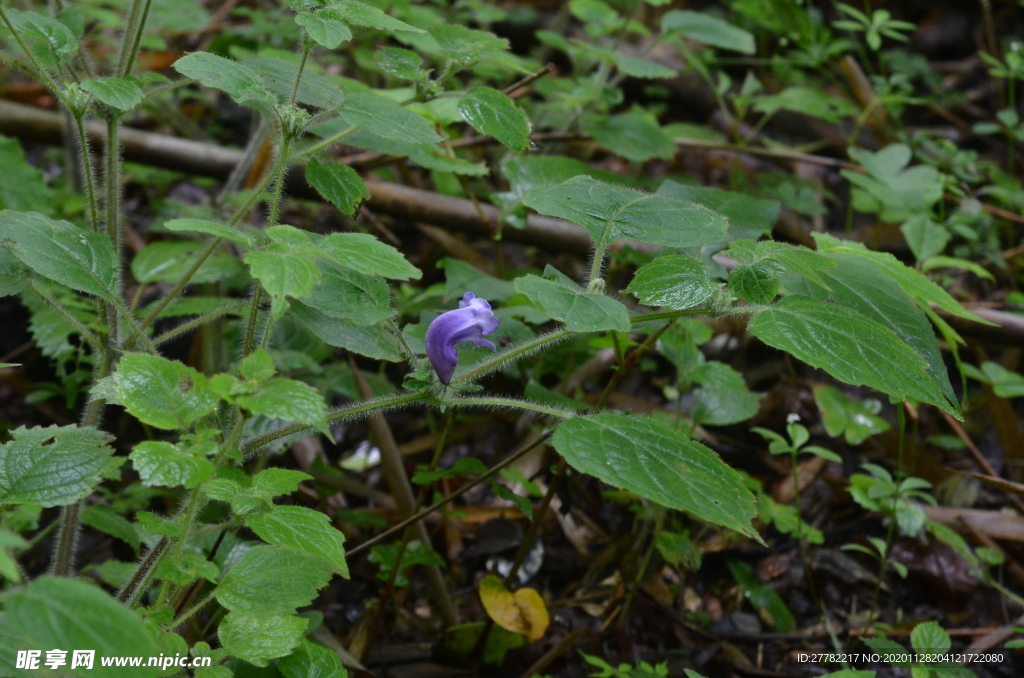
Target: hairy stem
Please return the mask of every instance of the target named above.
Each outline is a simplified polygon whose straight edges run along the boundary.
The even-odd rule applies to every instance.
[[[559,330],[516,345],[484,361],[452,380],[453,384],[469,383],[499,368],[506,363],[533,353],[548,345],[562,340],[575,333],[565,330]]]
[[[84,116],[73,111],[78,137],[78,143],[81,160],[81,166],[87,194],[87,203],[91,228],[95,232],[100,232],[100,224],[98,214],[98,200],[96,195],[94,175],[91,154],[89,150],[89,143],[84,124]]]
[[[119,57],[117,72],[117,77],[124,78],[130,74],[132,66],[138,53],[141,38],[150,10],[151,0],[133,0],[129,13],[127,26],[123,38],[122,50]]]

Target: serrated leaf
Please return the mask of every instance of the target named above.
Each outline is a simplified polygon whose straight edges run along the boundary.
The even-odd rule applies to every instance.
[[[148,441],[138,444],[129,456],[144,485],[173,487],[182,486],[190,488],[213,477],[214,467],[211,461],[191,450],[182,448],[165,441]]]
[[[730,274],[728,282],[729,290],[735,295],[756,305],[766,304],[773,300],[778,293],[779,283],[778,279],[786,270],[780,265],[770,260],[763,260],[753,264],[737,266]]]
[[[341,43],[352,39],[352,33],[346,24],[334,18],[332,12],[321,9],[313,12],[299,12],[295,19],[297,24],[304,27],[311,38],[317,43],[329,49],[336,49]]]
[[[251,614],[233,611],[226,616],[218,627],[218,636],[222,646],[234,656],[259,667],[266,667],[272,659],[286,656],[301,642],[303,633],[308,623],[307,619],[295,616],[275,614]]]
[[[14,667],[14,648],[63,649],[67,650],[82,649],[95,650],[97,658],[92,669],[83,674],[103,678],[114,678],[125,673],[122,667],[102,667],[99,657],[122,656],[156,656],[159,652],[157,643],[149,627],[138,614],[93,584],[79,579],[43,575],[26,586],[7,591],[0,633],[12,640],[11,645],[0,641],[0,665]],[[133,677],[147,678],[160,676],[160,667],[147,667],[144,663],[130,672]]]
[[[291,548],[307,554],[325,559],[340,576],[348,578],[350,573],[345,559],[344,542],[344,535],[332,525],[330,520],[324,513],[299,506],[275,506],[270,511],[250,517],[246,521],[246,525],[261,538],[271,544]]]
[[[568,420],[559,426],[552,440],[554,447],[576,470],[593,475],[611,485],[622,488],[667,507],[689,512],[703,520],[732,529],[755,538],[757,534],[749,523],[756,514],[754,500],[738,473],[722,462],[714,452],[676,430],[642,417],[613,414],[598,414]]]
[[[203,219],[187,218],[169,220],[162,225],[171,232],[182,232],[201,233],[225,239],[231,242],[244,246],[249,243],[249,239],[244,232],[223,224]]]
[[[312,476],[300,471],[278,468],[268,468],[258,473],[252,480],[251,490],[256,494],[269,499],[278,496],[295,492],[300,482],[311,480]]]
[[[252,276],[258,280],[275,301],[280,301],[286,296],[301,299],[308,297],[321,278],[320,270],[306,251],[270,246],[267,251],[251,251],[244,256],[243,261],[249,265]]]
[[[90,93],[99,101],[107,105],[122,111],[130,111],[140,104],[144,97],[144,93],[136,83],[124,79],[111,77],[99,79],[86,79],[81,82],[82,89]]]
[[[664,307],[675,310],[685,310],[701,305],[713,297],[719,286],[711,279],[709,270],[703,263],[682,255],[666,255],[658,258],[639,268],[626,290],[647,306]]]
[[[327,562],[321,558],[306,555],[298,551],[275,546],[257,546],[247,550],[237,562],[225,574],[216,590],[217,600],[230,611],[265,615],[291,613],[298,607],[306,605],[315,597],[317,591],[330,579],[331,569]]]
[[[390,307],[390,289],[385,281],[379,278],[352,270],[327,259],[322,259],[317,261],[322,273],[321,282],[315,287],[311,296],[303,301],[306,305],[332,317],[342,318],[363,326],[375,324],[392,317],[394,313]]]
[[[323,646],[304,639],[292,654],[280,660],[277,665],[278,669],[285,678],[347,678],[348,674],[343,666],[337,653]]]
[[[251,395],[243,395],[236,398],[238,405],[254,413],[311,426],[322,432],[330,438],[331,434],[326,421],[326,405],[320,392],[307,384],[299,381],[278,378],[263,383],[257,392]]]
[[[212,412],[218,402],[217,394],[209,387],[205,376],[180,362],[142,353],[128,353],[123,356],[115,373],[115,389],[120,401],[130,413],[144,423],[163,429],[183,429],[199,418]]]
[[[644,162],[653,158],[670,159],[674,157],[676,149],[673,139],[661,129],[656,120],[644,113],[636,111],[610,116],[595,115],[584,118],[582,125],[584,131],[592,135],[596,141],[613,152],[635,162]]]
[[[422,272],[414,266],[395,248],[380,241],[371,235],[359,233],[335,233],[327,236],[317,242],[321,256],[327,257],[346,267],[361,273],[399,280],[422,278]]]
[[[252,70],[266,87],[282,102],[287,102],[291,95],[298,72],[298,64],[281,58],[271,57],[254,57],[241,62],[244,66]],[[295,102],[325,109],[334,109],[342,103],[344,96],[338,85],[329,78],[308,67],[303,70]]]
[[[373,61],[383,70],[399,78],[407,80],[415,80],[421,71],[423,63],[422,57],[410,50],[394,47],[383,47],[374,52]]]
[[[339,17],[349,24],[367,27],[390,32],[397,32],[424,33],[425,31],[393,18],[376,7],[354,0],[341,0],[330,3],[332,8],[339,12]]]
[[[616,300],[599,293],[587,293],[579,289],[574,289],[558,281],[547,280],[535,275],[517,277],[514,283],[516,290],[526,296],[552,318],[563,322],[568,330],[576,332],[592,332],[608,330],[629,331],[630,327],[629,315],[624,305]]]
[[[958,409],[951,406],[934,380],[927,374],[925,360],[890,329],[850,309],[804,296],[794,295],[783,299],[775,305],[754,315],[747,330],[768,345],[788,352],[808,364],[825,370],[841,381],[853,385],[866,385],[899,398],[910,397],[932,404],[952,414],[958,414]]]
[[[489,87],[476,87],[471,89],[459,100],[458,109],[463,119],[482,134],[492,136],[507,147],[517,151],[522,151],[529,145],[530,124],[526,114],[504,93]]]
[[[19,211],[33,211],[48,215],[53,213],[57,204],[54,192],[47,184],[43,172],[28,162],[20,142],[16,139],[0,135],[0,164],[4,169],[4,181],[0,183],[0,209],[9,209]],[[5,267],[0,264],[0,272]],[[0,283],[0,291],[4,287]]]
[[[758,413],[760,397],[749,391],[742,375],[727,364],[717,361],[707,361],[687,375],[694,382],[701,385],[694,393],[694,402],[691,408],[691,415],[695,423],[710,425],[728,425],[748,419]]]
[[[79,291],[94,295],[109,301],[116,301],[117,260],[109,238],[103,234],[83,230],[66,221],[57,221],[35,212],[16,212],[3,209],[0,213],[0,244],[10,249],[21,262],[38,274]]]
[[[321,163],[318,159],[312,158],[308,164],[306,170],[306,179],[323,197],[335,205],[341,213],[347,216],[352,216],[359,207],[362,202],[370,197],[369,191],[359,174],[349,166],[336,162]]]
[[[624,187],[604,183],[585,176],[579,176],[557,185],[534,188],[525,195],[523,203],[544,215],[561,218],[576,223],[589,232],[598,246],[603,248],[615,238],[627,237],[652,244],[683,248],[721,241],[725,236],[727,225],[726,219],[702,206],[655,195],[649,195]]]
[[[289,312],[292,317],[317,337],[329,345],[344,348],[372,358],[396,362],[403,359],[399,340],[390,333],[388,327],[382,323],[365,326],[360,325],[355,322],[329,316],[314,308],[297,301],[292,303]]]
[[[201,578],[215,583],[220,573],[220,568],[213,562],[208,560],[200,554],[195,552],[184,552],[174,559],[166,558],[161,562],[156,575],[162,580],[180,584],[187,584]]]
[[[676,32],[692,40],[713,46],[746,54],[755,54],[756,47],[753,35],[747,31],[732,25],[720,18],[708,13],[685,10],[671,10],[662,17],[661,28],[662,32]]]
[[[756,240],[762,235],[771,233],[780,214],[780,203],[776,201],[753,197],[741,193],[702,186],[683,184],[669,180],[661,185],[655,194],[670,198],[693,202],[708,208],[728,219],[728,240],[744,238]]]
[[[184,76],[197,80],[206,86],[222,90],[239,104],[260,104],[272,106],[274,101],[259,75],[250,68],[232,60],[207,52],[195,52],[182,57],[173,63],[173,67]]]
[[[383,138],[416,143],[438,143],[442,138],[435,132],[426,118],[403,107],[391,99],[380,95],[368,93],[355,93],[348,96],[339,111],[341,118],[349,125],[363,127],[372,133]]]
[[[12,439],[0,447],[0,503],[33,503],[48,507],[70,504],[88,495],[100,479],[99,475],[114,451],[109,447],[112,437],[91,427],[63,426],[30,428],[20,427],[11,432]]]
[[[151,243],[142,249],[132,260],[131,271],[136,281],[145,283],[156,282],[177,283],[193,265],[205,248],[203,243],[191,241],[175,240],[164,240]],[[190,284],[200,284],[218,282],[243,273],[245,269],[240,260],[233,255],[220,251],[214,251],[195,272],[190,279]]]

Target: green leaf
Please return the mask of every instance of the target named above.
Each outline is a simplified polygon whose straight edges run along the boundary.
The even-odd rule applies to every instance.
[[[70,666],[71,651],[77,649],[95,650],[96,654],[93,668],[82,674],[102,678],[114,678],[125,675],[123,667],[103,667],[99,658],[115,656],[155,656],[160,652],[149,625],[145,624],[138,614],[93,584],[82,580],[44,575],[26,586],[8,591],[0,632],[14,641],[9,645],[0,641],[0,668],[13,667],[15,662],[14,649],[32,648],[45,650],[57,648],[70,651],[67,657]],[[133,677],[146,678],[160,676],[159,667],[148,667],[144,664],[130,672]]]
[[[255,394],[239,396],[235,401],[242,407],[254,413],[312,426],[332,439],[326,420],[326,406],[322,395],[314,388],[300,381],[278,378],[263,383]]]
[[[397,362],[403,358],[398,338],[391,334],[388,326],[383,323],[363,326],[351,321],[333,317],[300,302],[291,302],[289,314],[303,326],[323,341],[332,346],[341,347],[371,358]]]
[[[242,359],[239,368],[241,376],[247,379],[262,382],[271,378],[276,372],[272,357],[264,349],[259,349]]]
[[[349,574],[344,548],[345,536],[332,525],[330,519],[324,513],[299,506],[274,506],[270,511],[250,517],[246,521],[246,525],[261,538],[271,544],[291,548],[309,555],[324,558],[340,576],[348,578]]]
[[[922,271],[930,271],[943,268],[950,268],[969,271],[980,278],[995,282],[996,278],[985,268],[979,263],[956,257],[952,257],[940,255],[934,255],[922,263],[921,268]]]
[[[655,119],[639,110],[611,116],[594,115],[585,117],[582,124],[583,130],[593,136],[595,140],[613,152],[635,162],[642,162],[655,158],[669,160],[675,156],[676,148],[673,139],[660,128]]]
[[[622,488],[667,507],[689,512],[701,519],[757,538],[757,533],[749,524],[756,511],[753,498],[737,472],[722,462],[714,452],[676,430],[643,417],[614,414],[598,414],[568,420],[559,426],[552,440],[555,448],[576,470],[593,475],[611,485]]]
[[[813,390],[815,400],[822,415],[822,422],[828,434],[834,438],[845,434],[846,443],[857,446],[871,436],[887,431],[890,427],[887,421],[877,415],[881,405],[880,401],[858,401],[851,398],[834,386],[815,386]]]
[[[662,17],[661,28],[662,32],[676,32],[689,39],[709,45],[746,54],[755,54],[756,47],[753,35],[747,31],[734,26],[712,14],[685,10],[671,10]]]
[[[341,43],[352,39],[352,33],[346,24],[332,17],[333,13],[329,10],[320,9],[313,12],[299,12],[295,19],[297,24],[304,27],[311,38],[317,43],[329,49],[336,49]]]
[[[140,104],[144,97],[144,93],[136,83],[124,79],[123,78],[86,79],[81,82],[82,89],[90,93],[99,101],[121,111],[130,111]]]
[[[755,99],[754,107],[760,112],[769,115],[781,110],[786,110],[819,118],[838,125],[844,118],[858,114],[860,109],[854,104],[844,99],[828,94],[822,90],[801,86],[791,86],[777,94],[760,96]]]
[[[83,524],[120,539],[130,545],[137,551],[140,547],[142,534],[138,526],[132,523],[116,512],[109,506],[102,504],[95,504],[84,507],[81,512],[81,520]]]
[[[218,401],[217,395],[209,386],[205,376],[180,362],[142,353],[128,353],[123,356],[114,375],[115,388],[119,399],[130,413],[144,423],[163,429],[183,429],[201,417],[213,411]]]
[[[47,48],[59,54],[66,54],[78,49],[77,40],[73,32],[66,26],[58,20],[35,12],[12,9],[7,9],[6,13],[15,30],[22,36],[45,43]]]
[[[919,654],[946,654],[950,649],[952,644],[949,636],[937,622],[929,621],[918,624],[912,631],[910,638],[914,650]]]
[[[183,448],[164,441],[148,441],[138,444],[129,456],[144,485],[149,487],[158,486],[191,488],[213,477],[214,467],[212,462],[192,450]]]
[[[116,301],[117,260],[109,238],[103,234],[83,230],[66,221],[56,221],[35,212],[26,213],[2,210],[0,214],[0,244],[10,249],[19,260],[38,274],[79,291],[94,295],[109,301]]]
[[[273,107],[274,99],[268,91],[263,81],[253,69],[232,60],[207,52],[195,52],[182,57],[173,63],[173,67],[184,76],[197,80],[206,86],[222,90],[239,104],[260,104]]]
[[[374,61],[381,69],[404,80],[414,80],[418,78],[422,70],[423,60],[417,53],[410,50],[394,47],[382,47],[373,54]]]
[[[424,33],[425,31],[393,18],[376,7],[354,0],[341,0],[330,3],[332,8],[339,12],[339,18],[349,24],[368,27],[389,32],[397,32]]]
[[[314,157],[308,164],[306,170],[306,179],[323,197],[331,202],[344,216],[353,216],[362,202],[370,197],[369,190],[357,172],[350,167],[337,162],[322,163]]]
[[[323,646],[304,639],[293,653],[278,662],[278,669],[285,678],[347,678],[348,674],[339,657],[335,652]]]
[[[270,498],[295,492],[300,482],[312,479],[312,476],[300,471],[277,468],[270,468],[262,471],[255,476],[252,482],[252,491],[258,495]]]
[[[484,56],[489,52],[501,52],[509,49],[509,41],[490,32],[472,29],[458,24],[443,22],[431,27],[428,32],[437,42],[441,49],[442,54],[460,64],[468,65]]]
[[[70,504],[88,495],[100,479],[100,473],[114,452],[109,446],[112,437],[91,427],[63,426],[30,428],[20,427],[11,432],[12,439],[0,447],[0,504],[33,503],[48,507]]]
[[[208,560],[200,554],[195,552],[185,552],[174,558],[165,558],[157,569],[157,577],[162,580],[184,585],[201,578],[215,583],[220,573],[220,568],[213,562]]]
[[[524,204],[542,214],[568,220],[578,224],[590,233],[598,247],[605,248],[614,238],[627,237],[653,244],[674,247],[690,247],[722,240],[726,234],[727,223],[726,219],[699,205],[654,195],[647,195],[631,189],[601,182],[586,176],[580,176],[554,186],[538,187],[529,191],[523,199]]]
[[[275,303],[280,304],[286,296],[301,299],[309,297],[313,289],[321,281],[321,273],[315,262],[304,248],[292,248],[288,245],[281,245],[272,242],[265,251],[254,251],[247,253],[243,259],[249,266],[251,274],[260,281]]]
[[[321,558],[306,555],[295,550],[273,546],[256,546],[246,551],[238,561],[227,571],[216,590],[216,598],[224,607],[233,612],[243,612],[263,615],[293,613],[297,607],[308,605],[318,591],[331,577],[331,566]]]
[[[4,181],[0,183],[0,209],[8,209],[27,212],[33,211],[45,214],[53,214],[57,203],[54,192],[47,184],[43,172],[27,162],[21,143],[16,139],[0,135],[0,164],[4,169]]]
[[[981,368],[984,375],[989,379],[995,394],[1002,398],[1024,397],[1024,376],[1006,369],[997,363],[990,361],[986,361]]]
[[[664,197],[696,203],[709,209],[728,219],[728,240],[734,240],[744,238],[756,240],[762,235],[771,233],[780,214],[780,205],[778,201],[752,197],[741,193],[696,185],[689,185],[667,180],[661,185],[656,194]]]
[[[223,647],[233,655],[255,666],[266,667],[272,659],[287,656],[300,643],[308,622],[306,618],[277,614],[253,614],[231,611],[218,626],[218,636]]]
[[[359,233],[336,233],[327,236],[317,242],[321,256],[327,257],[348,268],[369,275],[379,275],[385,278],[400,280],[421,278],[422,272],[414,266],[395,248],[380,241],[371,235]]]
[[[389,305],[390,299],[390,289],[384,280],[346,268],[330,260],[322,259],[318,261],[322,274],[321,282],[315,287],[310,297],[303,302],[307,305],[331,317],[346,319],[360,325],[371,325],[390,318],[395,314]]]
[[[696,307],[710,300],[718,288],[718,284],[711,280],[710,273],[704,264],[684,255],[666,255],[658,258],[639,268],[626,290],[646,305],[656,307],[664,307],[675,310],[684,310]]]
[[[438,143],[442,138],[435,132],[426,118],[403,107],[391,99],[380,95],[368,93],[355,93],[348,96],[339,111],[341,118],[350,126],[362,126],[372,133],[386,139],[394,139],[414,143]]]
[[[525,113],[504,93],[489,87],[476,87],[471,89],[459,100],[458,110],[464,120],[482,134],[492,136],[507,147],[517,151],[524,151],[529,144],[530,124]]]
[[[772,301],[778,293],[779,283],[778,279],[786,270],[779,264],[769,259],[764,259],[753,264],[737,266],[730,274],[728,284],[730,292],[756,305],[763,305]]]
[[[822,368],[841,381],[853,385],[866,385],[899,398],[911,397],[932,404],[951,413],[958,413],[946,399],[941,390],[927,372],[925,360],[910,347],[892,330],[850,309],[804,296],[790,296],[754,316],[747,330],[768,345],[786,351],[814,367]],[[898,370],[891,369],[893,365],[901,366]]]
[[[245,232],[220,223],[202,219],[186,218],[169,220],[162,225],[171,232],[186,232],[201,233],[217,237],[245,246],[249,244],[249,239]]]
[[[452,258],[445,258],[438,262],[437,267],[445,270],[446,283],[445,290],[445,299],[460,299],[468,291],[473,291],[476,296],[492,301],[505,302],[517,293],[512,281],[502,280],[486,274],[467,262]]]
[[[177,283],[194,264],[205,247],[200,242],[177,240],[165,240],[151,243],[142,249],[132,260],[131,271],[136,281],[143,283],[156,282]],[[218,282],[244,273],[244,267],[239,259],[225,252],[215,250],[196,271],[190,279],[190,284],[201,284]]]
[[[749,391],[742,375],[727,364],[717,361],[709,361],[702,364],[686,376],[701,386],[694,393],[695,400],[691,408],[691,415],[695,423],[711,425],[726,425],[739,422],[754,416],[759,410],[760,396]]]
[[[777,591],[768,584],[761,582],[754,575],[752,566],[743,561],[731,560],[726,563],[730,571],[745,596],[761,617],[766,619],[778,632],[785,633],[792,632],[796,627],[796,621],[793,615]]]
[[[920,214],[906,221],[900,228],[917,261],[923,261],[943,252],[950,239],[950,235],[943,226],[932,221],[928,214]]]
[[[578,288],[574,289],[561,282],[548,280],[535,275],[527,275],[514,279],[515,289],[526,296],[552,318],[565,323],[566,329],[575,332],[593,332],[607,330],[616,330],[627,333],[631,326],[626,308],[618,301],[599,293],[587,293]]]
[[[282,104],[290,99],[298,72],[298,63],[275,57],[258,57],[246,59],[242,64],[253,71]],[[328,110],[336,108],[343,102],[344,96],[337,84],[329,78],[318,73],[313,68],[304,68],[296,95],[296,102]]]

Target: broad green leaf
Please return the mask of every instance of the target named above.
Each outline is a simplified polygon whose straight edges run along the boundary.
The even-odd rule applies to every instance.
[[[370,197],[369,191],[359,174],[349,166],[336,162],[321,163],[318,159],[312,158],[308,164],[306,170],[306,179],[323,197],[335,205],[341,213],[347,216],[353,216],[362,202]]]
[[[302,249],[292,249],[287,246],[271,244],[266,251],[253,251],[246,254],[243,259],[249,266],[252,276],[258,279],[276,303],[280,303],[286,296],[301,299],[309,297],[313,289],[321,281],[321,273],[314,260]]]
[[[46,49],[62,55],[73,51],[79,48],[74,34],[68,27],[58,20],[32,11],[22,11],[14,9],[7,9],[6,14],[14,28],[23,38],[40,41],[46,45]]]
[[[289,313],[303,326],[327,344],[347,349],[371,358],[397,362],[403,358],[398,338],[391,334],[387,325],[381,323],[365,326],[346,320],[329,316],[301,302],[293,301]]]
[[[112,437],[91,427],[63,426],[30,428],[20,427],[11,432],[12,439],[0,447],[0,504],[33,503],[48,507],[71,504],[87,495],[100,480],[100,474],[114,451],[109,447]]]
[[[470,64],[491,52],[501,52],[509,49],[509,41],[488,31],[475,30],[459,24],[443,22],[431,27],[428,32],[437,42],[445,56],[461,64]]]
[[[238,396],[236,402],[242,407],[254,413],[312,426],[326,435],[332,437],[326,421],[326,405],[320,392],[303,382],[288,379],[278,378],[263,383],[255,394]]]
[[[760,396],[749,391],[742,375],[727,364],[717,361],[707,361],[686,376],[701,387],[694,392],[695,399],[690,411],[695,424],[716,425],[728,425],[748,419],[758,413]]]
[[[772,264],[781,266],[784,270],[804,276],[827,290],[831,289],[822,272],[836,268],[836,261],[830,257],[806,248],[785,243],[770,241],[755,242],[741,239],[732,242],[727,254],[743,265],[750,264],[766,266]]]
[[[438,267],[444,269],[446,280],[445,299],[461,299],[465,292],[470,291],[474,292],[475,296],[486,299],[492,302],[505,302],[517,293],[512,281],[502,280],[486,274],[470,264],[454,258],[445,258],[438,262]]]
[[[159,654],[158,645],[151,631],[138,614],[93,584],[82,580],[44,575],[24,587],[9,590],[6,596],[4,617],[0,623],[1,633],[12,638],[11,644],[0,641],[0,667],[15,666],[14,649],[43,649],[41,667],[45,663],[46,649],[67,649],[68,667],[72,656],[71,651],[78,649],[95,650],[96,656],[92,669],[80,674],[100,678],[122,678],[126,673],[123,667],[103,667],[100,658],[115,656],[155,656]],[[148,667],[144,664],[129,671],[133,677],[146,678],[160,676],[159,667]],[[16,671],[5,675],[16,675],[29,672]]]
[[[198,241],[164,240],[151,243],[142,249],[132,260],[131,271],[136,281],[144,283],[155,282],[177,283],[193,265],[207,245]],[[190,284],[202,284],[222,281],[245,273],[245,268],[237,257],[222,251],[214,251],[196,271],[190,279]]]
[[[689,512],[703,520],[732,529],[755,538],[757,534],[749,523],[756,514],[754,500],[738,473],[721,461],[714,452],[676,430],[643,417],[613,414],[597,414],[568,420],[559,426],[552,440],[554,447],[576,470],[593,475],[611,485],[622,488],[667,507]]]
[[[590,233],[597,245],[602,248],[617,237],[628,237],[644,242],[672,247],[690,247],[722,240],[725,236],[727,225],[726,219],[699,205],[654,195],[649,195],[624,187],[603,183],[584,175],[554,186],[540,187],[530,190],[523,199],[524,204],[542,214],[568,220],[578,224]]]
[[[206,86],[222,90],[239,104],[261,104],[272,107],[274,101],[261,78],[253,69],[232,60],[207,52],[194,52],[178,59],[172,66],[182,75],[197,80]]]
[[[613,152],[635,162],[642,162],[655,158],[668,160],[674,157],[677,148],[671,137],[662,130],[654,118],[640,111],[633,111],[611,116],[592,115],[584,118],[582,126],[584,131],[592,135],[596,141]]]
[[[328,257],[343,266],[364,274],[376,275],[395,280],[418,279],[422,276],[422,272],[414,266],[394,247],[381,242],[371,235],[359,233],[335,233],[327,236],[315,242],[320,249],[320,256]]]
[[[300,12],[295,19],[297,24],[304,27],[311,38],[317,43],[329,49],[336,49],[341,43],[352,39],[352,33],[346,24],[334,18],[330,10],[321,9],[313,12]]]
[[[54,213],[57,203],[53,190],[47,185],[43,172],[27,162],[22,146],[17,139],[0,135],[0,167],[4,167],[4,181],[0,182],[0,208],[26,212],[37,212],[48,215]]]
[[[261,538],[271,544],[291,548],[310,555],[326,559],[336,573],[348,579],[349,573],[344,548],[345,536],[332,525],[330,519],[324,513],[299,506],[274,506],[270,511],[250,517],[246,521],[246,525]]]
[[[255,476],[252,481],[252,491],[268,498],[272,498],[281,495],[293,493],[297,489],[300,482],[313,478],[304,472],[294,470],[277,468],[270,468],[262,471]]]
[[[696,307],[712,299],[719,285],[711,280],[710,272],[705,265],[689,257],[681,255],[667,255],[658,258],[639,268],[626,290],[646,305],[656,307],[664,307],[675,310],[684,310]]]
[[[578,288],[574,289],[561,282],[548,280],[535,275],[526,275],[515,279],[515,289],[526,296],[552,318],[563,322],[568,330],[576,332],[592,332],[608,330],[629,331],[630,327],[629,315],[624,305],[616,300],[599,293],[587,293]]]
[[[833,385],[813,387],[814,398],[822,416],[822,422],[828,434],[834,438],[844,434],[847,444],[858,445],[871,436],[890,430],[888,422],[877,415],[882,404],[876,400],[862,402],[851,398]]]
[[[217,600],[230,611],[258,614],[278,614],[293,613],[297,607],[308,605],[318,591],[331,577],[331,566],[321,558],[307,555],[291,549],[274,546],[257,546],[248,550],[225,574],[216,590]]]
[[[801,86],[791,86],[777,94],[760,96],[755,99],[754,105],[757,110],[765,114],[772,114],[780,110],[786,110],[819,118],[837,124],[845,118],[859,113],[859,107],[848,101],[832,95],[818,89]]]
[[[662,32],[676,32],[689,39],[709,45],[746,54],[755,54],[756,47],[753,35],[747,31],[732,25],[720,18],[708,13],[685,10],[671,10],[662,17],[661,28]]]
[[[655,62],[642,58],[626,55],[616,51],[611,55],[620,71],[632,77],[646,79],[674,78],[678,75],[677,71]]]
[[[213,463],[192,449],[183,448],[165,441],[146,441],[137,445],[129,456],[144,485],[149,486],[183,487],[190,488],[213,477],[214,469]]]
[[[270,91],[282,102],[287,102],[291,96],[298,71],[298,63],[275,57],[258,57],[245,60],[242,64],[253,71]],[[296,102],[324,109],[334,109],[342,103],[344,96],[336,83],[307,66],[303,71],[296,97]]]
[[[144,93],[136,83],[124,79],[112,77],[108,78],[83,80],[81,84],[82,89],[90,93],[99,101],[121,111],[130,111],[140,104],[144,97]]]
[[[944,654],[950,651],[952,643],[949,635],[937,622],[929,621],[916,625],[910,635],[911,645],[918,654]]]
[[[664,182],[655,195],[696,203],[710,209],[728,219],[728,240],[744,238],[756,240],[762,235],[771,233],[779,217],[780,205],[778,201],[758,198],[732,191],[728,191],[702,186],[683,184],[669,180]]]
[[[358,272],[326,259],[322,259],[317,262],[322,272],[321,282],[315,287],[311,296],[304,301],[305,304],[327,315],[348,320],[360,325],[371,325],[390,318],[395,314],[389,306],[390,298],[390,289],[385,281],[377,277]]]
[[[183,429],[199,418],[212,412],[217,405],[218,397],[209,386],[205,376],[180,362],[142,353],[128,353],[123,356],[114,375],[114,385],[119,400],[131,414],[144,423],[163,429]]]
[[[1000,364],[987,360],[981,367],[982,373],[989,379],[994,393],[1001,398],[1011,398],[1024,396],[1024,376],[1006,369]]]
[[[277,372],[272,357],[264,349],[257,349],[241,360],[239,367],[239,371],[242,377],[258,382],[262,382],[271,378]]]
[[[365,127],[370,132],[386,139],[392,139],[414,143],[438,143],[442,138],[435,132],[426,118],[403,107],[391,99],[380,95],[368,93],[355,93],[348,96],[339,111],[341,117],[348,125]]]
[[[445,150],[429,144],[420,144],[385,138],[360,128],[345,137],[345,141],[350,145],[367,150],[407,158],[425,168],[441,172],[450,172],[463,175],[482,176],[491,172],[486,165],[473,163],[461,158],[449,156]],[[312,128],[319,134],[329,134],[344,130],[346,126],[342,120],[336,121],[341,127],[326,122],[322,128]]]
[[[109,535],[113,536],[129,544],[137,551],[141,543],[142,532],[137,525],[132,523],[116,512],[109,506],[102,504],[92,504],[82,509],[81,514],[82,523]]]
[[[774,299],[778,292],[779,282],[778,278],[785,273],[785,269],[777,262],[767,259],[751,264],[740,265],[731,271],[728,282],[729,290],[735,295],[756,305],[765,305]]]
[[[504,93],[489,87],[476,87],[471,89],[459,100],[458,109],[463,119],[482,134],[492,136],[506,146],[517,151],[524,151],[529,144],[530,124],[525,113]]]
[[[921,262],[943,252],[950,239],[950,234],[943,226],[931,220],[927,214],[920,214],[906,221],[900,228],[917,261]]]
[[[911,397],[932,404],[953,414],[958,414],[958,409],[950,405],[939,387],[928,374],[925,360],[890,329],[848,308],[803,296],[790,296],[754,316],[747,330],[768,345],[788,352],[812,366],[823,369],[841,381],[853,385],[866,385],[899,398]]]
[[[423,64],[423,59],[415,52],[406,49],[394,47],[382,47],[373,54],[374,61],[381,69],[404,80],[415,80],[420,74]]]
[[[66,221],[56,221],[35,212],[16,212],[3,209],[0,213],[0,245],[9,248],[20,261],[38,274],[79,291],[94,295],[109,301],[116,301],[117,260],[109,238],[103,234],[83,230]]]
[[[349,24],[368,27],[389,32],[425,33],[425,31],[393,18],[376,7],[354,0],[331,1],[331,8],[339,12],[339,18]]]
[[[730,571],[746,598],[757,611],[762,618],[766,618],[773,627],[780,633],[789,633],[796,629],[796,621],[793,615],[779,594],[771,585],[761,582],[754,574],[751,565],[743,561],[731,560],[726,563]]]
[[[339,657],[333,650],[307,640],[303,640],[293,653],[279,661],[277,666],[284,678],[347,678],[348,674]]]
[[[245,246],[250,242],[245,232],[220,223],[202,219],[188,218],[181,218],[165,222],[163,226],[168,230],[174,232],[186,232],[201,233],[225,239],[234,243]]]
[[[301,641],[308,622],[306,618],[279,614],[254,614],[232,611],[223,619],[218,628],[218,636],[222,646],[234,656],[258,667],[266,667],[272,659],[287,656]],[[261,595],[258,591],[254,595]]]

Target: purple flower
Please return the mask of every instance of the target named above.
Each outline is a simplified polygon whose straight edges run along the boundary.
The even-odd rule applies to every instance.
[[[466,292],[459,304],[459,309],[449,311],[442,314],[432,321],[427,330],[425,338],[426,352],[433,367],[441,382],[448,386],[450,382],[458,361],[458,356],[455,345],[461,342],[474,341],[477,347],[486,347],[496,352],[495,345],[482,337],[491,333],[498,327],[500,320],[494,316],[490,304],[484,299],[478,298],[471,292]]]

